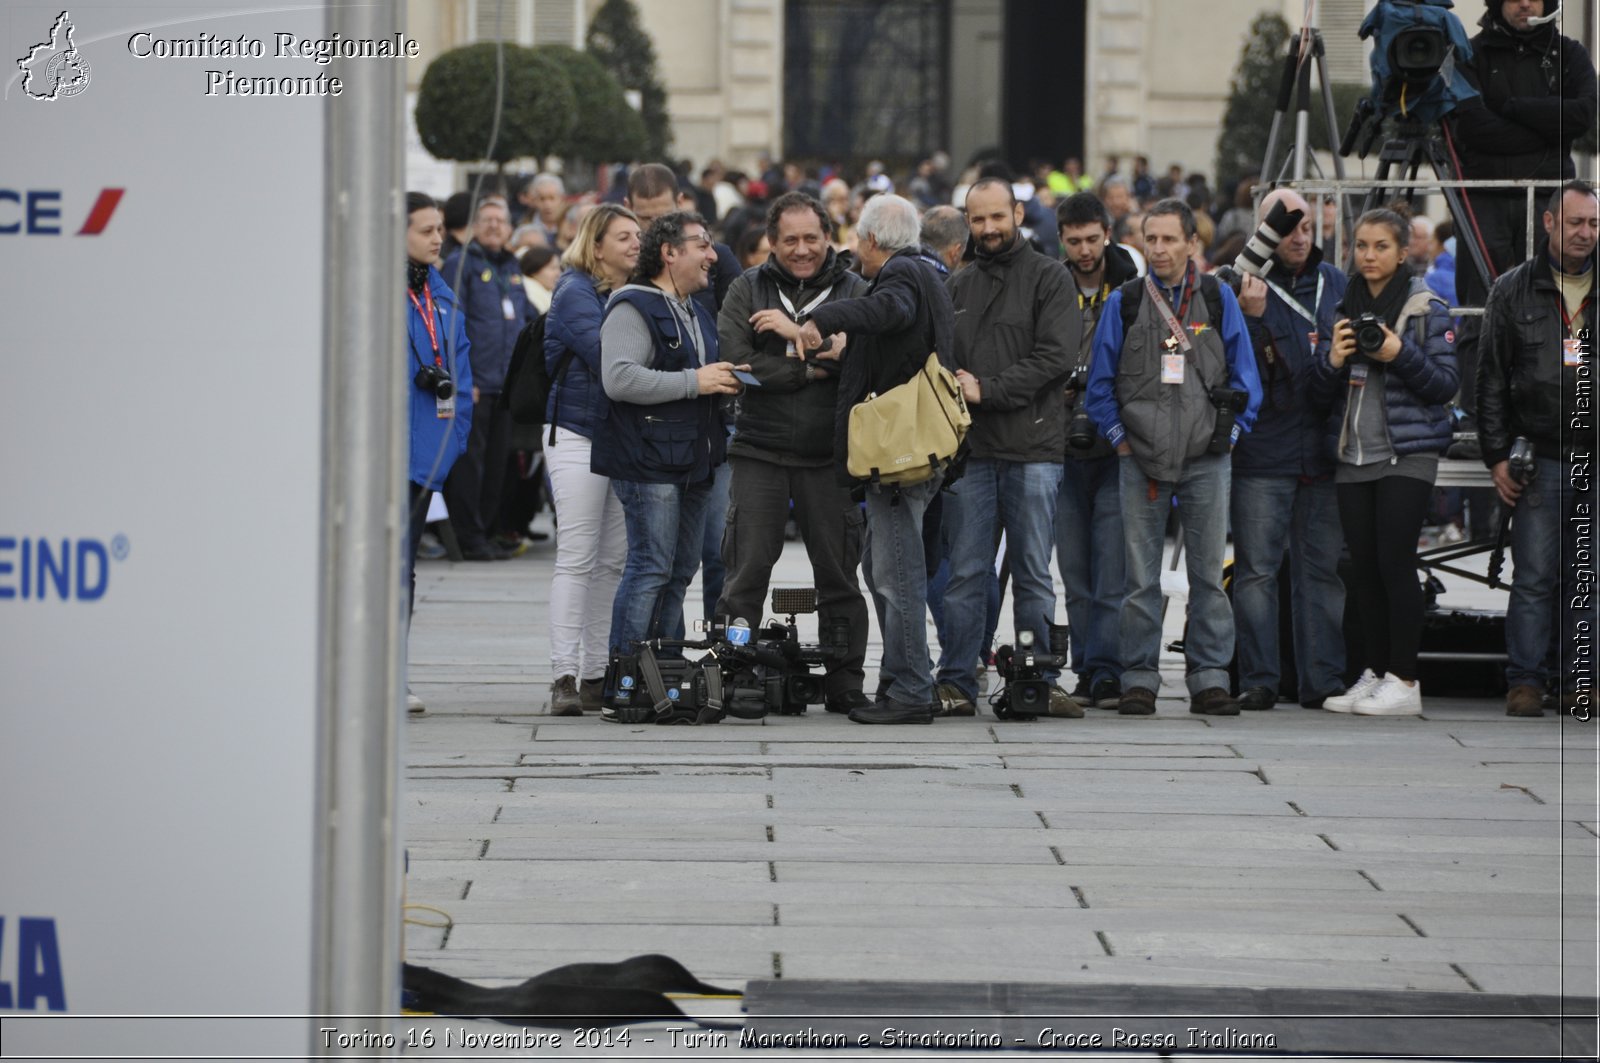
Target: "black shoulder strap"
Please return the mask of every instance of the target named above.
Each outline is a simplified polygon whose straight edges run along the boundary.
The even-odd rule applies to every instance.
[[[1199,274],[1199,280],[1200,290],[1207,307],[1210,327],[1220,330],[1221,319],[1223,314],[1223,305],[1220,282],[1212,274]]]
[[[1143,279],[1136,277],[1122,284],[1119,290],[1121,294],[1120,311],[1124,337],[1128,335],[1137,319],[1144,294]]]

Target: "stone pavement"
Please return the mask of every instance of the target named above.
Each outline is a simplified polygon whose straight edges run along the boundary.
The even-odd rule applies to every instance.
[[[1128,983],[1596,995],[1596,729],[1565,717],[1507,720],[1498,699],[1427,698],[1422,719],[1360,718],[1281,705],[1269,712],[1214,719],[1190,715],[1182,698],[1181,661],[1169,653],[1157,716],[1140,720],[1093,709],[1083,720],[942,719],[927,727],[866,728],[822,711],[700,728],[629,726],[543,716],[550,679],[545,615],[554,548],[544,543],[508,563],[420,565],[409,674],[430,713],[406,724],[402,818],[409,857],[408,900],[447,910],[452,929],[407,928],[407,959],[469,979],[511,983],[561,964],[665,951],[712,984],[775,978]],[[806,585],[804,550],[790,543],[774,585]],[[1494,592],[1452,588],[1469,605]],[[1181,601],[1168,615],[1170,633],[1181,623]]]

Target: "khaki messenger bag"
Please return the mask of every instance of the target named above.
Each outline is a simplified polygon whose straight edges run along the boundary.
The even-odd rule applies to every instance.
[[[870,394],[849,413],[847,469],[852,477],[888,484],[917,484],[946,468],[956,456],[972,421],[956,377],[941,364],[936,353],[930,354],[922,370],[908,381],[881,394]]]

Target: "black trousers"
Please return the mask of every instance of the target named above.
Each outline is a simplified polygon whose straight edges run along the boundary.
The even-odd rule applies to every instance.
[[[1389,672],[1409,681],[1417,678],[1417,659],[1421,638],[1424,603],[1417,567],[1417,549],[1421,527],[1431,501],[1433,484],[1406,476],[1388,476],[1374,482],[1336,485],[1339,513],[1351,564],[1346,590],[1359,615],[1362,644],[1358,647],[1363,665],[1381,676]]]
[[[409,493],[408,531],[404,550],[408,595],[408,614],[414,613],[415,591],[415,567],[420,539],[426,528],[426,516],[434,492],[414,482],[409,482]]]
[[[511,424],[509,411],[501,408],[499,392],[482,392],[473,407],[471,427],[466,452],[459,457],[446,480],[444,492],[451,523],[463,551],[482,551],[500,510],[510,445]]]
[[[857,577],[864,541],[864,513],[850,497],[850,488],[839,485],[833,464],[812,468],[791,467],[737,455],[728,460],[731,467],[730,503],[721,546],[727,575],[716,611],[718,616],[742,617],[754,624],[767,613],[767,593],[772,570],[784,547],[784,528],[793,502],[793,514],[811,561],[818,600],[818,619],[825,630],[830,622],[844,622],[849,630],[848,656],[829,671],[824,685],[828,695],[862,690],[868,626],[867,608]]]

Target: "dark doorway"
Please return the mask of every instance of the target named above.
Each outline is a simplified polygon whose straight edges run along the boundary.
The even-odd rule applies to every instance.
[[[1020,171],[1033,157],[1058,166],[1067,155],[1083,156],[1086,79],[1086,0],[1006,0],[1002,108],[1003,147],[1008,161]]]

